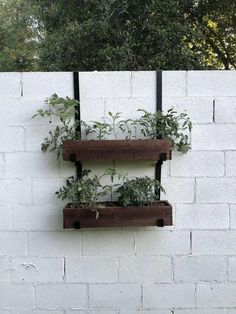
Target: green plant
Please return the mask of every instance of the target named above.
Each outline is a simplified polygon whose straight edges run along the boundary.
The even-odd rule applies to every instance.
[[[116,125],[118,124],[117,121],[121,116],[121,112],[114,113],[110,112],[108,112],[108,114],[110,118],[112,123],[110,131],[113,133],[115,139],[117,139],[117,136],[118,132],[116,130]]]
[[[85,139],[87,139],[88,135],[93,133],[95,132],[91,125],[90,125],[86,122],[81,120],[80,122],[81,128],[83,128],[85,132],[84,131],[85,136]]]
[[[113,167],[108,169],[104,172],[104,176],[109,176],[111,184],[107,185],[104,186],[104,188],[110,195],[110,200],[113,201],[114,199],[114,194],[118,193],[117,192],[117,189],[114,189],[121,185],[121,183],[114,183],[114,179],[117,178],[118,181],[123,181],[127,179],[127,173],[125,173],[122,171],[117,170],[117,168]]]
[[[141,127],[141,132],[146,138],[157,139],[166,138],[170,139],[179,152],[187,152],[190,147],[189,138],[187,131],[191,132],[192,124],[186,113],[182,113],[178,114],[173,108],[169,109],[166,113],[159,112],[155,113],[151,113],[143,109],[139,109],[138,111],[144,114],[138,119],[134,120],[130,119],[117,121],[121,116],[121,112],[114,113],[110,112],[108,113],[111,123],[92,121],[92,125],[89,124],[83,121],[76,121],[75,117],[78,112],[78,101],[68,97],[62,98],[55,94],[45,101],[48,106],[48,109],[39,109],[33,117],[49,117],[49,122],[50,124],[53,116],[59,120],[60,125],[55,125],[53,129],[49,131],[49,135],[45,137],[40,149],[44,151],[57,151],[57,158],[61,157],[63,141],[72,140],[78,140],[82,138],[79,130],[81,126],[85,131],[85,137],[94,132],[99,140],[103,140],[107,136],[113,134],[114,138],[117,139],[117,126],[121,130],[123,134],[126,134],[125,138],[128,139],[136,138],[137,129]]]
[[[104,196],[108,193],[105,189],[101,189],[102,187],[100,182],[101,178],[96,175],[89,177],[91,171],[87,169],[82,171],[82,176],[76,180],[73,176],[68,178],[66,182],[66,185],[59,189],[59,191],[55,192],[58,198],[69,201],[72,207],[79,207],[84,206],[88,207],[91,211],[96,211],[98,217],[99,202],[98,201],[99,197]]]
[[[158,196],[155,194],[155,190],[165,191],[158,180],[150,178],[148,176],[132,179],[127,179],[127,174],[122,171],[119,171],[115,168],[109,168],[100,176],[95,175],[91,176],[91,171],[87,169],[82,172],[82,177],[77,179],[73,177],[67,178],[66,185],[61,188],[55,193],[59,199],[70,201],[72,207],[86,207],[93,211],[96,211],[97,219],[99,214],[99,208],[105,207],[99,201],[99,197],[110,196],[110,200],[114,202],[114,194],[118,194],[118,201],[120,205],[125,207],[130,206],[145,206],[153,204],[158,200]],[[102,186],[101,179],[106,176],[109,176],[111,184],[109,184]],[[114,184],[115,176],[119,180],[125,182]]]
[[[132,137],[135,138],[136,138],[136,123],[135,121],[131,119],[126,119],[128,120],[121,120],[119,126],[120,130],[125,134],[125,133],[127,134],[125,138],[130,140]],[[135,131],[135,134],[133,134],[134,132],[132,131]]]
[[[128,206],[145,206],[150,205],[154,203],[158,200],[158,196],[155,194],[155,190],[159,190],[164,191],[163,187],[161,186],[159,181],[155,179],[153,179],[147,176],[143,176],[145,177],[138,177],[134,179],[128,179],[117,189],[117,193],[119,193],[118,201],[120,205],[125,207]]]
[[[97,138],[100,140],[105,139],[105,136],[113,134],[114,138],[117,139],[117,137],[118,133],[116,129],[117,121],[120,117],[121,116],[121,112],[114,113],[110,112],[108,112],[108,118],[111,123],[102,122],[98,121],[90,121],[92,122],[92,126],[87,123],[83,121],[81,123],[85,130],[85,134],[86,136],[92,133],[95,133]],[[106,116],[104,120],[107,119]]]
[[[49,131],[49,136],[45,137],[44,141],[41,145],[42,151],[57,151],[57,158],[59,158],[61,154],[62,150],[62,142],[67,140],[80,139],[80,132],[78,131],[80,123],[79,121],[75,121],[75,116],[78,112],[77,111],[78,101],[68,97],[64,98],[60,97],[56,94],[54,94],[49,98],[44,101],[48,105],[48,109],[39,109],[36,113],[32,118],[39,117],[49,117],[49,123],[53,122],[52,121],[52,117],[56,117],[60,121],[60,125],[57,125],[54,129]]]
[[[88,208],[93,211],[97,211],[96,212],[97,219],[99,214],[99,208],[103,207],[99,201],[99,197],[110,196],[111,201],[113,201],[113,196],[115,192],[115,188],[121,184],[113,184],[115,176],[119,180],[123,180],[126,178],[126,174],[121,171],[119,171],[115,168],[108,168],[103,174],[99,176],[95,175],[91,176],[91,170],[87,169],[83,170],[81,178],[75,179],[73,176],[68,178],[66,181],[66,185],[59,189],[59,191],[55,192],[58,198],[69,201],[72,207],[80,207],[84,206]],[[110,177],[111,184],[106,185],[102,187],[101,179],[106,176]]]
[[[179,114],[172,108],[165,113],[161,112],[151,113],[143,109],[139,109],[138,111],[144,114],[137,120],[137,124],[140,124],[142,127],[141,132],[144,136],[152,139],[156,139],[167,138],[172,140],[173,146],[177,148],[177,150],[185,153],[190,149],[189,136],[184,132],[188,131],[191,132],[192,126],[190,119],[186,113],[181,113]]]
[[[96,121],[92,121],[93,125],[89,128],[90,132],[88,133],[96,133],[97,138],[100,140],[105,139],[105,136],[110,134],[110,133],[112,129],[110,125],[110,124],[103,122]]]

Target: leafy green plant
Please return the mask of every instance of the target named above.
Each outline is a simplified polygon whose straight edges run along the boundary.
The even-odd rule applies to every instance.
[[[41,145],[42,151],[57,151],[57,158],[59,158],[61,154],[62,150],[62,142],[67,140],[80,139],[80,134],[78,130],[81,122],[75,121],[75,116],[77,112],[78,101],[68,97],[64,98],[60,97],[56,94],[54,94],[49,98],[44,101],[48,105],[48,109],[39,109],[36,113],[32,118],[39,117],[49,117],[49,123],[53,122],[52,121],[52,117],[56,117],[59,121],[61,125],[57,125],[54,129],[49,131],[49,136],[45,137],[44,141]]]
[[[143,176],[145,177],[138,177],[134,179],[127,179],[117,190],[118,195],[119,193],[118,201],[120,205],[125,207],[130,206],[145,206],[150,205],[154,203],[158,200],[158,196],[155,194],[155,190],[160,190],[164,192],[164,190],[159,181],[155,179],[153,179],[147,176]]]
[[[99,197],[110,196],[111,201],[113,201],[113,196],[115,192],[115,188],[121,184],[113,184],[115,176],[119,180],[123,180],[126,178],[126,174],[121,171],[119,171],[115,168],[109,168],[100,176],[95,175],[91,176],[91,170],[87,169],[83,170],[81,178],[75,179],[73,176],[68,178],[66,181],[66,185],[61,188],[55,193],[57,197],[63,200],[70,202],[72,207],[86,207],[95,212],[98,219],[99,213],[99,208],[103,207],[99,201]],[[110,177],[111,184],[106,185],[102,187],[101,179],[106,176]]]
[[[87,169],[82,172],[82,177],[77,179],[73,177],[68,178],[65,185],[56,192],[57,197],[63,200],[66,200],[70,202],[72,207],[86,207],[96,212],[98,218],[100,208],[104,207],[100,201],[99,203],[99,197],[110,196],[110,200],[114,202],[114,194],[118,194],[118,201],[120,205],[125,207],[130,206],[145,206],[153,204],[158,200],[158,196],[155,194],[155,190],[159,190],[164,191],[158,180],[150,178],[148,176],[132,179],[128,179],[126,174],[122,171],[119,171],[115,168],[109,168],[100,176],[94,175],[90,177],[91,171]],[[109,184],[102,186],[101,179],[106,176],[109,176],[111,184]],[[123,182],[114,184],[115,177]]]
[[[141,132],[144,136],[152,139],[156,139],[167,138],[172,140],[173,146],[177,148],[177,150],[186,153],[190,149],[189,136],[184,132],[188,131],[191,132],[192,126],[190,119],[186,113],[181,113],[179,114],[172,108],[165,113],[161,112],[153,113],[148,112],[142,108],[137,111],[144,113],[136,122],[142,126]]]
[[[112,129],[112,127],[108,123],[96,121],[92,121],[93,124],[90,129],[90,133],[96,133],[97,138],[100,140],[106,139],[105,138],[105,136],[110,134]]]
[[[118,131],[117,133],[116,127],[118,123],[117,121],[121,116],[121,112],[114,113],[110,112],[108,112],[109,118],[110,116],[111,122],[112,122],[110,131],[111,131],[115,139],[117,139]]]
[[[51,124],[53,116],[59,120],[60,125],[55,125],[53,129],[49,131],[49,135],[45,137],[40,149],[44,151],[56,151],[58,159],[61,155],[63,141],[70,140],[78,140],[82,138],[79,130],[81,126],[85,130],[85,138],[90,134],[95,133],[98,140],[103,140],[112,134],[115,139],[117,139],[118,132],[117,128],[119,128],[125,136],[126,139],[137,138],[137,129],[141,127],[141,132],[145,138],[157,139],[166,138],[171,139],[173,146],[177,148],[178,151],[187,152],[190,147],[189,138],[186,132],[191,132],[192,124],[186,113],[182,113],[178,114],[173,108],[169,109],[166,113],[161,112],[151,113],[143,109],[137,110],[143,114],[139,119],[134,120],[130,119],[124,120],[119,120],[121,117],[121,112],[114,113],[110,112],[108,114],[110,123],[105,122],[93,121],[91,125],[83,121],[76,121],[75,116],[78,112],[78,101],[68,97],[64,98],[60,97],[56,93],[44,102],[48,105],[48,109],[39,109],[33,117],[48,117]]]
[[[120,183],[114,183],[114,179],[117,178],[118,181],[123,181],[127,179],[127,174],[120,170],[117,170],[117,168],[113,167],[108,169],[104,172],[104,176],[109,176],[111,184],[105,185],[104,188],[110,195],[110,200],[113,201],[114,199],[114,195],[117,194],[117,188],[122,184]]]
[[[134,120],[130,119],[125,119],[127,120],[121,120],[119,124],[119,127],[121,131],[125,134],[127,134],[125,138],[131,140],[129,139],[136,138],[136,122]]]
[[[73,176],[68,178],[66,182],[66,185],[61,188],[55,193],[57,197],[63,200],[66,200],[70,202],[72,207],[79,207],[84,206],[96,212],[97,218],[99,213],[98,214],[99,205],[98,201],[99,197],[104,196],[108,193],[105,189],[98,190],[103,187],[100,182],[101,178],[96,175],[89,177],[91,171],[87,169],[82,171],[82,176],[76,180]]]
[[[87,139],[88,135],[93,133],[96,131],[92,128],[91,124],[90,126],[87,122],[81,120],[80,122],[81,128],[83,128],[85,136],[85,139]]]

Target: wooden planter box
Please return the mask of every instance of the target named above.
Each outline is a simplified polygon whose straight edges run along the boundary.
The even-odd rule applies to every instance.
[[[63,144],[63,159],[72,161],[93,160],[164,160],[162,161],[171,159],[171,155],[172,147],[170,140],[165,139],[161,140],[157,139],[149,139],[145,140],[79,140],[65,141]]]
[[[172,225],[172,206],[166,201],[158,201],[155,205],[143,207],[120,207],[116,204],[111,207],[107,207],[99,209],[99,217],[100,218],[96,219],[96,214],[87,208],[71,208],[69,204],[64,208],[63,212],[64,224],[64,228],[74,228],[78,229],[83,228],[95,228],[118,227],[141,226],[157,226],[161,227],[169,225]]]

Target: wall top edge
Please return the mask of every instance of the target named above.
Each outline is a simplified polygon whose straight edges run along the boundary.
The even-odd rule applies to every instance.
[[[90,74],[91,73],[153,73],[157,71],[168,72],[172,73],[175,72],[179,72],[198,73],[227,73],[225,72],[231,73],[235,73],[236,71],[236,70],[162,70],[158,69],[156,70],[150,70],[130,71],[99,71],[95,70],[93,71],[76,71],[78,70],[72,71],[45,71],[19,72],[13,71],[15,72],[0,72],[1,75],[4,74],[29,74],[35,73],[40,74],[46,74],[44,73],[50,74],[54,73],[63,74],[74,73],[72,72],[86,73]]]

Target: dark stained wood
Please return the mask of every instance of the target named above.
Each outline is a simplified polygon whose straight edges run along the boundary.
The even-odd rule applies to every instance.
[[[65,141],[63,144],[63,159],[66,160],[76,161],[85,160],[164,160],[170,160],[171,156],[172,146],[170,140],[165,139],[161,140],[157,139],[149,139],[145,140],[89,140]]]
[[[158,201],[155,205],[143,207],[120,207],[115,204],[111,207],[108,207],[99,209],[99,217],[100,218],[96,219],[96,214],[87,208],[71,208],[69,204],[65,207],[63,211],[64,223],[64,228],[75,228],[75,226],[82,228],[96,228],[117,227],[140,226],[163,226],[172,225],[172,206],[166,201]]]

